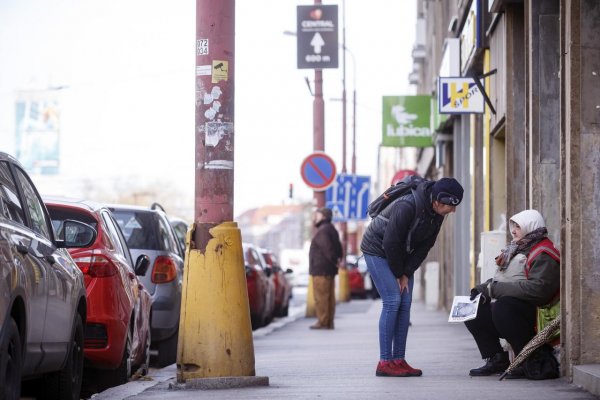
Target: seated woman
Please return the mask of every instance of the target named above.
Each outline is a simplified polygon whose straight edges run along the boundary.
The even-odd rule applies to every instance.
[[[471,290],[471,299],[481,292],[480,302],[476,319],[464,322],[476,342],[482,357],[486,361],[484,366],[470,370],[470,376],[487,376],[503,372],[509,365],[509,357],[500,344],[499,339],[504,337],[510,344],[515,354],[519,353],[535,334],[537,308],[558,301],[560,280],[560,254],[549,238],[542,215],[537,210],[525,210],[513,216],[508,223],[513,240],[496,258],[497,270],[494,277]],[[518,378],[523,377],[523,370],[518,368],[507,377]]]

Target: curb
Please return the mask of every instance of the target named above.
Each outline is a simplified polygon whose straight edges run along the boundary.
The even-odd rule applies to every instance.
[[[160,369],[151,370],[149,375],[122,385],[116,386],[99,393],[92,395],[90,399],[97,400],[121,400],[131,396],[135,396],[153,387],[164,383],[170,380],[175,380],[176,374],[176,363]],[[290,308],[288,317],[278,319],[266,326],[253,331],[253,339],[264,337],[294,321],[304,317],[306,305],[302,305]],[[209,382],[198,384],[193,382],[190,384],[185,384],[171,383],[174,389],[198,389],[207,390],[224,387],[223,379],[231,381],[232,377],[226,377],[224,378],[207,378],[201,380],[214,379],[221,381],[220,383]],[[250,381],[260,385],[265,385],[265,377],[243,377],[246,378],[253,378]],[[235,381],[236,386],[226,386],[229,387],[244,387],[244,383],[248,383],[247,380]],[[268,385],[268,377],[266,377],[266,385]]]

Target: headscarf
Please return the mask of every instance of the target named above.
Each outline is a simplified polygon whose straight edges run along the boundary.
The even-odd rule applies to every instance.
[[[548,232],[545,226],[545,222],[541,214],[535,210],[524,210],[510,218],[510,221],[518,224],[524,234],[523,238],[517,241],[511,241],[501,252],[495,259],[496,263],[502,271],[506,269],[511,260],[518,253],[527,254],[532,247],[543,239],[547,237]]]

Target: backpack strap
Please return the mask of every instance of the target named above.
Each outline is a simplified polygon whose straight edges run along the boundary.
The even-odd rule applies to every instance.
[[[417,193],[415,189],[411,189],[412,193],[415,200],[415,216],[412,223],[407,235],[406,244],[406,250],[408,254],[411,254],[414,250],[411,245],[412,235],[421,220],[421,215],[424,209],[422,206],[422,202],[420,201],[420,197]]]
[[[411,254],[414,250],[411,246],[412,234],[422,218],[420,218],[423,208],[420,203],[418,194],[417,194],[415,189],[411,189],[412,194],[413,194],[415,210],[415,214],[407,235],[406,242],[406,253]],[[392,210],[395,204],[402,200],[406,200],[406,196],[402,196],[396,199],[395,199],[380,213],[375,217],[375,219],[379,218],[387,223],[389,222],[389,217],[385,215],[385,210]]]
[[[529,253],[527,257],[525,272],[525,275],[528,280],[529,276],[529,272],[534,259],[541,254],[544,253],[548,254],[553,259],[560,264],[560,253],[549,239],[545,238],[534,246]],[[548,304],[542,308],[545,308],[549,305],[556,305],[560,298],[560,289],[556,291],[556,292]],[[538,307],[538,318],[539,318],[541,307]]]
[[[532,248],[527,257],[525,272],[526,277],[528,280],[528,274],[531,268],[531,265],[534,259],[542,253],[546,253],[552,258],[560,264],[560,252],[557,250],[549,239],[545,238],[545,239],[541,241]]]

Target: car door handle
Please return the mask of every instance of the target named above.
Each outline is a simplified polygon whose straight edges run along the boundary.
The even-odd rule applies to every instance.
[[[17,251],[22,254],[25,255],[29,253],[29,248],[26,246],[22,244],[17,244],[16,247]]]

